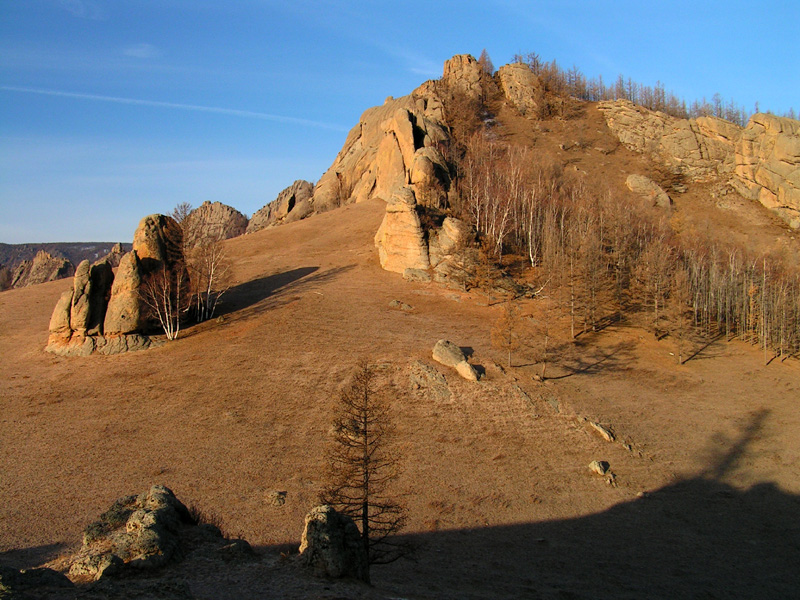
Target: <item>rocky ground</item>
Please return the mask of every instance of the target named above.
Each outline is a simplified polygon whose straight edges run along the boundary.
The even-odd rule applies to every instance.
[[[50,313],[69,280],[6,292],[0,298],[0,379],[3,383],[0,456],[0,559],[6,567],[60,566],[81,547],[82,531],[117,499],[164,483],[184,502],[213,514],[228,538],[244,537],[255,549],[256,559],[225,561],[200,552],[152,575],[125,581],[140,597],[250,598],[492,598],[789,597],[797,592],[800,555],[800,412],[800,367],[795,360],[764,362],[758,349],[738,342],[714,341],[683,366],[676,365],[670,340],[658,341],[629,323],[569,341],[558,333],[548,382],[534,381],[539,369],[522,350],[510,369],[490,341],[490,328],[502,311],[496,297],[410,282],[380,268],[372,239],[385,210],[382,201],[369,201],[226,242],[237,276],[219,319],[187,330],[179,340],[150,350],[115,356],[59,357],[44,353]],[[373,585],[315,579],[293,562],[306,514],[320,489],[332,397],[360,356],[378,364],[394,387],[393,410],[404,471],[395,491],[410,511],[406,537],[418,547],[416,559],[373,568]],[[432,345],[443,337],[463,347],[483,379],[471,383],[431,358]],[[593,460],[608,461],[613,479],[589,471]],[[84,597],[115,597],[102,587],[79,588]],[[784,235],[765,221],[765,235]],[[539,305],[529,300],[523,309],[535,315]],[[275,492],[286,492],[284,504],[274,502]],[[614,435],[609,442],[591,423]]]

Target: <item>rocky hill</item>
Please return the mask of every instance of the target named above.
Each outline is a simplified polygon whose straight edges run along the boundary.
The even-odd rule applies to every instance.
[[[800,368],[794,357],[759,341],[776,327],[757,307],[789,297],[793,281],[744,259],[744,249],[714,255],[717,241],[748,244],[797,257],[796,231],[769,209],[737,192],[729,167],[711,168],[711,153],[723,151],[692,125],[672,124],[700,154],[680,154],[645,143],[643,152],[609,123],[610,109],[555,96],[527,71],[513,64],[492,77],[470,56],[448,60],[441,79],[365,112],[329,170],[316,185],[299,181],[259,218],[258,229],[220,243],[230,261],[230,279],[218,317],[192,326],[176,340],[122,356],[67,357],[42,351],[50,321],[50,343],[72,355],[118,345],[139,332],[140,280],[181,261],[182,233],[174,220],[159,214],[144,218],[115,274],[106,261],[80,264],[75,277],[0,294],[0,381],[4,381],[0,500],[0,583],[15,593],[54,597],[281,598],[557,598],[792,597],[800,558],[800,496],[800,417],[797,410]],[[319,578],[296,559],[304,523],[324,487],[333,406],[358,359],[373,363],[390,410],[400,471],[391,490],[409,509],[403,540],[418,550],[414,560],[373,567],[371,587],[356,580]],[[657,295],[667,280],[651,277],[663,264],[704,266],[690,271],[693,282],[739,281],[718,297],[705,288],[677,303]],[[502,217],[528,206],[548,209],[526,213],[545,224],[514,240]],[[686,327],[654,330],[649,316],[655,307]],[[181,508],[193,505],[216,527],[196,527]],[[725,330],[724,309],[735,302],[745,316]],[[440,347],[450,347],[457,359],[441,363]],[[599,317],[589,326],[591,290]],[[531,163],[525,187],[513,185]],[[138,559],[159,568],[137,571]]]

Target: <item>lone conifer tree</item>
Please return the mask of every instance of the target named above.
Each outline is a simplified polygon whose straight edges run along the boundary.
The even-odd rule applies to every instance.
[[[334,437],[327,453],[329,472],[328,483],[320,497],[321,501],[352,517],[359,526],[364,547],[370,564],[387,564],[408,553],[408,546],[388,539],[403,527],[405,520],[405,508],[386,495],[388,486],[399,474],[397,459],[388,450],[387,443],[392,431],[388,407],[378,389],[374,368],[363,361],[355,372],[349,385],[341,392],[334,413]]]

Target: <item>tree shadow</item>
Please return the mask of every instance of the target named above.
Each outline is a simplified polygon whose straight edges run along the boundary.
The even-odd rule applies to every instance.
[[[18,569],[30,567],[32,565],[42,564],[56,558],[67,546],[62,543],[50,544],[25,548],[8,550],[0,553],[0,565]]]
[[[134,590],[138,580],[171,582],[176,576],[185,581],[215,582],[216,598],[279,597],[404,597],[441,599],[532,598],[580,600],[594,598],[636,599],[645,598],[797,598],[800,580],[800,496],[784,491],[769,481],[742,490],[722,480],[740,468],[752,442],[762,434],[770,411],[756,411],[734,439],[716,437],[709,440],[718,451],[712,454],[707,467],[697,474],[594,514],[573,518],[506,525],[419,532],[398,537],[418,548],[415,562],[403,561],[371,569],[373,589],[357,582],[315,578],[296,561],[278,559],[296,553],[298,540],[258,547],[258,554],[272,557],[270,564],[254,570],[251,560],[211,560],[205,555],[187,555],[183,561],[148,574],[132,574],[118,584]],[[57,544],[1,553],[2,562],[19,569],[51,559],[62,547]],[[607,485],[598,477],[597,485]]]
[[[493,527],[409,534],[409,541],[421,547],[419,561],[412,566],[400,564],[374,572],[373,581],[397,594],[423,598],[779,598],[799,597],[800,577],[800,496],[785,492],[769,481],[742,491],[721,480],[736,469],[752,441],[758,437],[770,412],[759,410],[727,449],[718,453],[703,472],[598,513],[580,518]]]
[[[294,295],[309,292],[312,287],[322,285],[352,269],[356,265],[347,265],[320,272],[318,267],[303,267],[277,273],[242,283],[229,289],[224,296],[216,315],[226,322],[234,322],[254,317],[264,312],[286,304],[294,300]]]
[[[635,343],[631,341],[622,341],[613,346],[608,353],[598,348],[594,348],[566,361],[555,363],[551,362],[552,366],[568,371],[561,375],[551,375],[546,378],[550,380],[564,379],[576,375],[593,375],[605,372],[627,369],[634,356]],[[554,356],[558,356],[558,349],[554,348],[553,352]]]

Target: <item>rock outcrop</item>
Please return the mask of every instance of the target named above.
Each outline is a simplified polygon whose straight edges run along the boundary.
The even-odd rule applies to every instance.
[[[604,113],[608,125],[626,147],[653,157],[673,171],[695,181],[704,181],[719,177],[728,180],[739,193],[748,198],[756,200],[775,212],[793,228],[800,228],[800,121],[766,114],[754,114],[745,128],[715,117],[700,117],[696,119],[681,119],[637,106],[626,100],[600,102],[598,107]]]
[[[220,241],[243,235],[248,228],[248,219],[241,213],[232,207],[219,202],[205,201],[198,207],[190,212],[180,224],[187,249],[191,248],[208,241]]]
[[[253,214],[246,228],[246,233],[252,233],[270,226],[302,219],[309,215],[313,209],[311,201],[314,190],[313,184],[304,180],[297,180],[290,186],[281,191],[277,198]]]
[[[419,269],[424,270],[430,268],[430,263],[427,244],[416,207],[416,202],[413,191],[408,187],[403,187],[396,192],[387,204],[385,216],[375,236],[375,244],[378,249],[380,264],[386,270],[393,272],[402,273],[407,269]]]
[[[627,187],[633,192],[641,197],[652,205],[664,208],[669,208],[672,203],[671,199],[667,193],[656,183],[644,175],[632,174],[627,177],[626,182]]]
[[[777,213],[795,229],[800,228],[800,121],[767,114],[757,114],[752,117],[736,142],[735,171],[738,181],[737,190],[746,197],[760,202]]]
[[[75,268],[71,262],[65,258],[53,256],[44,250],[40,250],[33,259],[24,261],[18,265],[11,276],[10,287],[19,288],[65,278],[73,275]]]
[[[369,581],[368,568],[368,558],[357,527],[350,517],[339,513],[327,504],[312,509],[305,517],[305,525],[299,550],[301,559],[306,566],[310,567],[317,576],[335,578],[350,577],[365,581]]]
[[[540,116],[545,104],[545,91],[539,79],[525,63],[513,63],[501,67],[498,71],[498,76],[501,90],[508,101],[515,106],[521,115],[535,118]]]
[[[122,258],[126,253],[122,243],[115,243],[111,249],[103,258],[105,260],[114,268],[118,267]]]
[[[84,260],[76,270],[72,288],[62,294],[53,312],[49,327],[50,334],[46,351],[65,356],[85,356],[93,353],[112,354],[149,348],[156,343],[144,334],[146,325],[141,294],[141,285],[147,275],[161,268],[182,268],[183,246],[181,227],[170,217],[162,215],[151,215],[142,219],[134,235],[133,250],[122,257],[115,277],[110,262],[105,258],[91,265]]]

